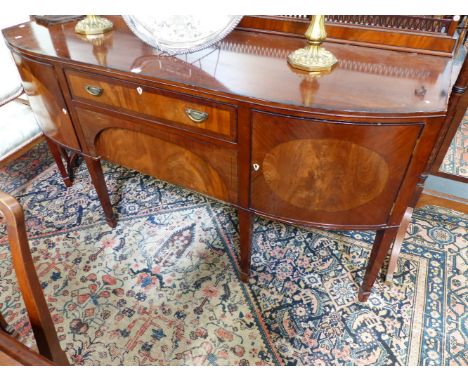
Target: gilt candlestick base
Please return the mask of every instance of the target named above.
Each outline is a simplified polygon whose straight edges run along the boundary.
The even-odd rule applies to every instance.
[[[99,16],[93,15],[87,15],[86,18],[78,22],[75,27],[75,32],[80,34],[89,35],[95,35],[102,34],[109,31],[113,29],[113,23],[109,20],[105,18]]]
[[[309,45],[293,52],[288,56],[288,62],[293,68],[311,72],[324,72],[331,71],[332,67],[338,62],[333,54],[320,46],[326,37],[326,33],[324,23],[324,15],[316,15],[312,17],[310,25],[305,34],[308,41]]]
[[[311,72],[316,72],[331,71],[332,67],[338,62],[334,55],[322,47],[318,46],[310,46],[308,47],[302,48],[295,51],[288,56],[288,61],[290,65],[297,69],[303,70]]]

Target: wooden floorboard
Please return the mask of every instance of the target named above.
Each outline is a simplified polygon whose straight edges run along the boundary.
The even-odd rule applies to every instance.
[[[432,190],[424,190],[417,204],[416,208],[420,208],[426,205],[433,205],[450,209],[464,213],[468,215],[468,200],[462,198]]]

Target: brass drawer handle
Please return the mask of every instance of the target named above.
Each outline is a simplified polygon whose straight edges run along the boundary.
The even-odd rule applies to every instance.
[[[194,122],[199,123],[203,122],[207,120],[209,115],[208,114],[207,112],[204,112],[189,108],[186,108],[185,111],[186,114],[189,118],[191,120]]]
[[[103,91],[103,88],[95,86],[89,85],[85,85],[85,90],[90,94],[97,97],[102,95]]]

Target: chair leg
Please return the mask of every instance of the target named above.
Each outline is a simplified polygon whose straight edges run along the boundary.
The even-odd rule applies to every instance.
[[[35,270],[34,263],[31,255],[25,227],[23,209],[14,198],[4,193],[0,192],[0,211],[6,219],[8,236],[13,263],[18,282],[19,287],[22,293],[29,318],[40,354],[59,365],[69,365],[66,355],[61,348],[49,310],[47,303],[43,294],[41,286]]]
[[[397,234],[397,228],[390,228],[392,229],[378,230],[377,232],[368,263],[363,281],[359,291],[358,298],[360,302],[365,302],[368,298],[378,274],[384,262],[386,256]]]
[[[393,283],[393,276],[396,269],[403,241],[405,237],[413,212],[413,208],[408,207],[403,218],[397,233],[393,246],[387,271],[386,278],[385,282],[390,285]]]
[[[251,248],[252,236],[253,216],[251,212],[240,209],[238,209],[239,224],[240,240],[240,259],[241,281],[248,283],[249,279],[251,259]]]
[[[72,180],[69,173],[66,168],[63,162],[63,156],[64,150],[54,142],[50,139],[46,137],[46,140],[50,151],[55,161],[59,171],[66,186],[66,187],[70,187],[72,184]],[[67,160],[67,157],[64,158]]]
[[[109,226],[113,228],[117,226],[116,218],[114,214],[107,187],[105,181],[100,161],[99,159],[91,158],[93,157],[84,156],[85,161],[93,183],[105,215],[106,220]]]

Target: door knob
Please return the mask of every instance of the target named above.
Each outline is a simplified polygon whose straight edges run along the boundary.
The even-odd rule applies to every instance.
[[[255,172],[259,171],[260,167],[260,165],[256,163],[253,163],[252,165],[253,169]]]

